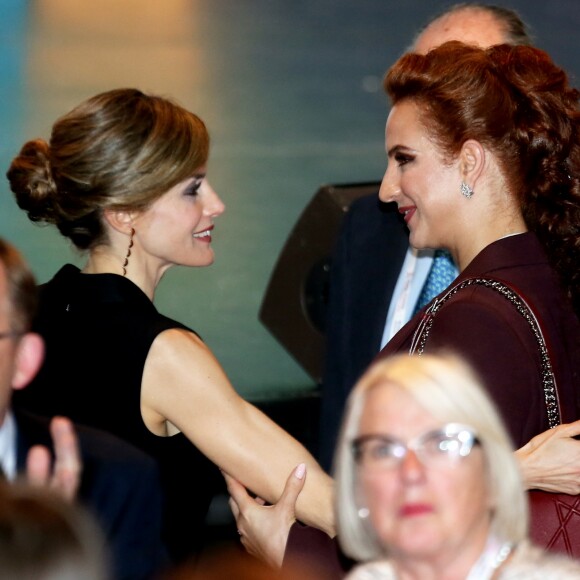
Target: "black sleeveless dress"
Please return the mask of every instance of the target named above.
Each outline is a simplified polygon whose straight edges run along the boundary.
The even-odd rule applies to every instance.
[[[75,266],[65,265],[50,282],[41,286],[40,307],[34,328],[46,341],[46,360],[36,379],[25,390],[15,392],[14,407],[47,416],[64,415],[77,422],[108,431],[130,442],[155,458],[158,462],[165,503],[164,540],[173,559],[178,562],[194,554],[202,545],[204,520],[214,491],[221,482],[219,471],[181,434],[170,437],[160,437],[151,433],[143,422],[140,411],[141,380],[147,354],[156,336],[166,329],[187,327],[160,314],[145,294],[130,280],[115,274],[83,274]]]

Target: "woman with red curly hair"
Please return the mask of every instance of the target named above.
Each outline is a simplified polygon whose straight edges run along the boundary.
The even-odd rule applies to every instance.
[[[379,193],[381,200],[396,203],[409,228],[411,245],[417,248],[443,248],[449,251],[461,272],[450,294],[442,293],[399,332],[381,353],[433,351],[442,348],[458,352],[475,368],[506,421],[514,443],[519,447],[555,423],[578,419],[577,385],[580,378],[579,268],[580,248],[580,136],[578,101],[580,93],[570,85],[566,75],[544,52],[533,47],[498,45],[484,50],[451,41],[424,55],[406,54],[390,69],[384,81],[393,106],[386,124],[387,169]],[[516,306],[522,298],[532,309],[543,328],[549,362],[539,348],[538,338]],[[553,382],[545,378],[551,369],[559,392],[559,406],[553,401]]]
[[[395,335],[378,357],[400,353],[418,353],[441,350],[456,352],[471,365],[502,416],[515,445],[525,488],[578,494],[576,468],[568,452],[541,453],[561,435],[565,439],[578,435],[578,421],[551,431],[554,425],[578,419],[578,386],[580,379],[580,298],[578,290],[580,243],[580,160],[578,92],[544,52],[531,47],[500,45],[483,49],[451,41],[425,54],[406,54],[388,71],[384,87],[394,103],[385,127],[388,164],[379,195],[384,202],[396,202],[409,229],[411,246],[449,250],[461,272],[455,284],[424,308]],[[336,544],[309,528],[292,525],[283,562],[299,559],[319,562],[329,577],[339,577],[349,563],[337,558]],[[263,541],[257,533],[250,538],[248,512],[258,510],[233,482],[229,488],[243,516],[245,543],[258,553],[278,554],[279,546]],[[284,507],[277,520],[283,525]],[[255,521],[268,517],[262,512]],[[345,528],[339,526],[339,539]]]

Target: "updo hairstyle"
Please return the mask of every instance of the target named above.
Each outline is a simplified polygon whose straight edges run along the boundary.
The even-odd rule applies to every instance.
[[[49,143],[41,139],[26,142],[6,173],[20,209],[25,210],[32,221],[55,224],[63,236],[70,238],[77,248],[86,249],[105,242],[102,213],[104,209],[132,211],[143,211],[168,190],[190,176],[208,161],[209,137],[204,123],[194,114],[165,98],[145,94],[135,89],[117,89],[94,96],[63,116],[54,124]]]
[[[580,92],[571,86],[565,72],[554,64],[544,51],[528,46],[496,45],[484,50],[452,40],[424,55],[409,53],[400,58],[387,73],[383,86],[394,104],[409,98],[420,107],[423,127],[449,161],[458,155],[464,142],[469,139],[478,140],[496,156],[510,193],[518,198],[527,227],[539,237],[569,296],[576,312],[580,313],[580,140],[578,101]]]

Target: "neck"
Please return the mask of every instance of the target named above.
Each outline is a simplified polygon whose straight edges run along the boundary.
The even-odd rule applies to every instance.
[[[124,258],[116,254],[112,248],[104,247],[98,247],[90,251],[88,259],[81,272],[87,274],[117,274],[122,276],[123,268]],[[165,271],[149,269],[145,264],[140,263],[138,256],[133,253],[126,268],[126,273],[124,277],[130,280],[136,285],[153,301],[156,287]]]
[[[478,184],[477,195],[463,203],[455,222],[456,229],[450,250],[460,271],[463,271],[479,252],[492,243],[506,236],[524,232],[528,229],[522,214],[520,205],[515,196],[509,192],[505,182],[498,172],[490,168],[492,176]]]
[[[393,558],[393,564],[396,570],[396,576],[398,580],[464,580],[469,577],[470,572],[486,549],[488,526],[477,525],[476,529],[468,533],[469,540],[461,538],[459,543],[438,546],[431,554],[420,557],[415,554],[410,555],[404,559]]]
[[[508,224],[504,227],[495,227],[485,231],[480,231],[471,238],[462,239],[461,242],[456,244],[455,248],[451,248],[450,251],[459,270],[463,271],[480,252],[486,247],[492,243],[506,237],[523,233],[527,231],[527,227],[522,217],[521,222]]]

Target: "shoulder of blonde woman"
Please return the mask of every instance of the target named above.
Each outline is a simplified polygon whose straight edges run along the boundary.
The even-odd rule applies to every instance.
[[[506,564],[501,569],[497,580],[513,580],[525,578],[527,580],[580,580],[580,561],[568,557],[564,554],[557,554],[553,552],[547,552],[527,541],[520,544]]]
[[[389,561],[385,560],[380,560],[359,565],[352,569],[350,573],[345,578],[345,580],[396,580],[397,577],[393,568]]]

